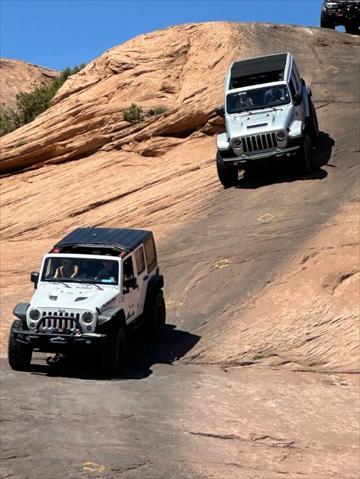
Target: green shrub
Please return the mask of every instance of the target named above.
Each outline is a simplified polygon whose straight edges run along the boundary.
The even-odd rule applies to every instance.
[[[10,110],[1,111],[0,114],[0,136],[2,136],[12,131],[17,128],[20,124],[19,118],[16,112],[10,109]]]
[[[148,112],[148,116],[153,116],[162,114],[169,110],[168,109],[168,108],[164,106],[158,106],[151,108]]]
[[[130,107],[126,109],[123,110],[123,120],[131,123],[137,123],[143,120],[144,120],[143,110],[141,106],[137,105],[133,102]]]
[[[16,110],[9,110],[0,113],[0,136],[10,132],[17,128],[34,120],[37,116],[49,108],[52,100],[56,93],[69,77],[84,68],[85,64],[81,64],[72,68],[67,67],[61,72],[59,76],[55,78],[45,86],[41,87],[36,87],[32,92],[28,93],[22,92],[16,95]]]

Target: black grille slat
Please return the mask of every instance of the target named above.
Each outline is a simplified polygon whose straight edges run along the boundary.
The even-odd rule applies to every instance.
[[[245,137],[243,139],[243,149],[244,153],[249,153],[266,150],[273,149],[277,147],[276,135],[275,131],[271,133],[267,133]]]

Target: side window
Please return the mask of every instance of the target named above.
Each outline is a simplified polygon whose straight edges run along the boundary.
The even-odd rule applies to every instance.
[[[157,263],[156,252],[153,238],[151,237],[146,240],[144,244],[145,250],[146,259],[147,269],[149,273],[155,268]]]
[[[135,253],[135,258],[136,264],[137,274],[139,274],[143,272],[145,268],[145,263],[143,247],[140,247]]]
[[[132,257],[130,256],[124,261],[123,266],[123,277],[125,278],[129,278],[134,276],[133,263]]]
[[[299,91],[301,87],[301,79],[296,65],[294,61],[293,66],[293,70],[292,77],[294,80],[296,89]]]

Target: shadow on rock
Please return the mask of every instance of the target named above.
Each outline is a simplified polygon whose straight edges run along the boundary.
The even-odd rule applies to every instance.
[[[147,377],[152,374],[152,367],[156,364],[171,364],[182,357],[191,350],[201,337],[185,331],[179,330],[173,325],[166,325],[160,338],[156,340],[151,341],[143,336],[145,335],[140,332],[135,334],[129,340],[129,348],[128,361],[125,373],[121,378],[110,378],[99,372],[98,365],[93,355],[86,354],[82,355],[63,355],[52,357],[49,362],[49,365],[34,364],[30,367],[33,374],[45,374],[51,376],[85,379],[120,379],[124,380],[133,379],[142,379]]]
[[[303,180],[321,180],[327,177],[328,173],[320,167],[327,165],[330,160],[335,142],[327,133],[320,132],[318,143],[314,149],[314,157],[319,169],[313,173],[309,174],[305,174],[300,162],[297,165],[292,158],[289,162],[285,159],[274,160],[270,162],[265,160],[263,164],[258,164],[252,168],[246,171],[235,187],[245,189],[254,189],[273,184]]]

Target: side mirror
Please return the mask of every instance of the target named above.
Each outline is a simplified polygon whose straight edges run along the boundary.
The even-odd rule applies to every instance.
[[[224,117],[225,115],[225,110],[223,106],[222,107],[218,107],[214,110],[216,114],[217,115],[221,117]]]
[[[136,277],[133,276],[131,277],[124,278],[124,287],[127,288],[132,288],[134,289],[138,287],[137,282],[137,281]]]
[[[296,93],[294,99],[295,106],[296,105],[300,105],[302,100],[302,95],[298,93]]]
[[[36,290],[37,286],[39,278],[39,273],[37,272],[31,272],[31,274],[30,278],[32,283],[34,283],[34,286]]]

